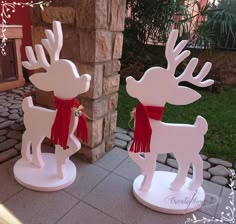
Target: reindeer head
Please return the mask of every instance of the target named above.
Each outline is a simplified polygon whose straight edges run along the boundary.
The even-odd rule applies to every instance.
[[[31,46],[26,46],[26,54],[29,61],[22,62],[24,67],[31,70],[36,69],[43,68],[47,71],[43,73],[36,73],[30,77],[31,82],[38,88],[45,91],[54,91],[54,95],[60,98],[65,99],[70,99],[80,94],[85,92],[89,90],[90,84],[91,76],[87,74],[80,76],[77,70],[75,65],[71,61],[64,59],[59,59],[59,55],[63,45],[63,35],[60,21],[53,21],[53,31],[49,30],[45,30],[45,32],[47,39],[42,39],[43,46],[40,44],[35,45],[36,58]],[[48,62],[43,47],[44,46],[49,54],[50,58],[50,62]]]
[[[181,41],[175,48],[175,44],[178,36],[178,30],[173,30],[170,34],[166,45],[166,49],[165,53],[168,63],[167,69],[162,68],[158,67],[153,67],[147,70],[139,81],[137,81],[132,77],[127,77],[126,80],[127,83],[126,88],[129,95],[138,99],[142,103],[146,105],[159,106],[163,106],[167,103],[178,105],[184,105],[189,104],[199,99],[202,96],[194,90],[190,88],[182,86],[179,86],[179,83],[185,81],[193,84],[200,87],[206,87],[211,85],[214,81],[209,79],[204,81],[202,81],[209,72],[212,64],[207,61],[197,76],[193,77],[192,75],[198,63],[198,58],[192,58],[185,69],[182,74],[175,78],[175,71],[177,66],[186,58],[190,55],[190,51],[185,50],[181,53],[188,41],[186,40]]]

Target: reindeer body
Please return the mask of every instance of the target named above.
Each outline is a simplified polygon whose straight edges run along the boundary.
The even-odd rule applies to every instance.
[[[67,186],[74,181],[76,173],[76,169],[72,162],[68,158],[79,150],[81,146],[80,142],[74,134],[78,124],[79,118],[71,107],[70,122],[60,124],[66,125],[66,127],[61,126],[57,122],[56,131],[61,130],[56,136],[55,155],[54,159],[50,154],[47,159],[56,163],[56,174],[53,168],[45,164],[44,157],[41,152],[41,143],[45,137],[51,138],[52,129],[58,110],[63,107],[66,110],[66,114],[70,114],[70,107],[68,111],[68,106],[64,107],[60,103],[67,102],[74,102],[72,99],[89,90],[91,77],[88,73],[80,76],[74,63],[66,59],[59,59],[60,52],[63,44],[63,35],[60,22],[54,20],[53,25],[53,31],[49,30],[44,30],[47,38],[42,40],[43,46],[40,44],[35,45],[35,56],[32,47],[26,46],[26,53],[28,61],[22,62],[23,66],[31,70],[44,68],[45,72],[33,74],[30,78],[31,82],[38,88],[45,91],[53,91],[60,105],[57,110],[51,110],[33,105],[32,97],[26,97],[23,101],[22,106],[24,113],[24,122],[26,129],[22,138],[22,148],[21,150],[22,158],[16,165],[14,169],[16,179],[22,184],[32,189],[45,191],[58,190]],[[68,140],[65,142],[67,147],[63,149],[62,144],[62,140],[58,138],[65,128],[69,126]],[[35,183],[31,184],[33,180],[29,180],[24,169],[28,166],[29,174],[33,176],[37,174],[41,180],[34,179]],[[58,177],[52,180],[52,185],[48,184],[49,180],[54,174]],[[49,54],[50,60],[47,60],[43,45]],[[65,169],[67,164],[67,174]],[[64,110],[61,115],[65,113]],[[32,154],[30,149],[32,147]],[[48,169],[51,169],[50,173]],[[42,186],[41,181],[44,185]]]
[[[151,145],[152,151],[155,151],[157,153],[168,153],[172,152],[176,154],[180,153],[181,154],[190,155],[194,152],[195,153],[199,153],[204,143],[204,135],[207,130],[207,124],[204,118],[199,116],[196,121],[194,125],[189,125],[165,123],[160,121],[156,121],[150,118],[150,123],[153,131],[152,133],[153,137],[151,140]],[[191,142],[185,141],[179,141],[183,136],[188,136],[192,140]],[[200,121],[202,125],[201,126],[197,125],[197,121]],[[169,136],[170,141],[167,141],[166,136]],[[202,126],[205,126],[203,130]],[[191,147],[194,146],[194,148]]]
[[[28,97],[23,100],[22,106],[24,113],[24,118],[26,130],[23,135],[22,144],[22,149],[21,153],[24,160],[25,159],[32,162],[36,167],[40,168],[44,168],[44,163],[41,152],[41,143],[45,137],[51,138],[51,128],[55,119],[56,114],[56,110],[51,110],[33,105],[32,98]],[[63,167],[68,157],[76,152],[80,149],[81,145],[78,139],[74,135],[75,130],[77,126],[79,118],[72,113],[70,125],[69,129],[68,148],[67,150],[63,150],[61,146],[56,145],[55,154],[56,152],[57,166],[57,171],[58,177],[63,178],[64,174]],[[30,151],[30,146],[32,146],[33,152],[31,155]],[[38,122],[42,120],[44,122]]]
[[[149,118],[149,120],[152,130],[150,146],[150,152],[145,152],[143,157],[138,153],[129,151],[129,155],[140,167],[144,177],[140,191],[149,192],[156,167],[156,162],[157,154],[162,153],[174,153],[179,166],[177,175],[170,186],[170,190],[179,191],[185,182],[190,164],[193,164],[193,177],[189,187],[190,190],[196,190],[201,186],[203,179],[203,163],[199,153],[204,145],[204,135],[206,134],[208,127],[207,121],[199,115],[193,125],[183,124],[171,124]],[[126,89],[129,95],[137,99],[145,106],[164,107],[166,103],[177,105],[185,105],[194,102],[202,96],[194,90],[184,86],[179,86],[180,82],[185,81],[189,82],[197,86],[204,87],[211,85],[214,80],[206,80],[202,81],[209,71],[211,67],[211,63],[207,62],[203,67],[198,75],[193,78],[192,74],[198,62],[198,59],[192,58],[184,71],[180,76],[176,77],[174,75],[177,65],[189,56],[190,52],[186,50],[181,52],[187,43],[186,39],[182,41],[175,47],[178,34],[178,30],[173,30],[170,34],[166,47],[166,56],[168,63],[167,69],[156,67],[151,68],[146,71],[141,79],[137,81],[132,77],[127,77],[126,82]]]

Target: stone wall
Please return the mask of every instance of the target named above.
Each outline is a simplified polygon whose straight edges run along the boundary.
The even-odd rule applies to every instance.
[[[122,54],[124,21],[125,19],[125,0],[54,0],[52,4],[43,11],[37,8],[33,8],[31,13],[32,21],[32,29],[33,43],[39,43],[44,36],[44,28],[50,28],[53,20],[61,20],[64,37],[64,43],[60,58],[66,58],[72,60],[76,65],[80,74],[89,73],[92,77],[90,90],[79,97],[79,101],[85,106],[85,113],[92,119],[87,121],[89,132],[89,140],[88,144],[82,146],[79,154],[90,162],[94,162],[112,148],[114,144],[114,131],[116,126],[117,114],[118,91],[120,78],[119,72],[120,70],[120,59]],[[53,108],[53,100],[52,93],[47,93],[37,90],[37,103]]]

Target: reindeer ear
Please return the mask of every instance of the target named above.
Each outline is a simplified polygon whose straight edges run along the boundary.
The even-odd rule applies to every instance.
[[[186,105],[194,102],[200,98],[201,98],[201,95],[197,92],[194,90],[187,87],[182,86],[178,86],[178,88],[173,92],[171,92],[171,97],[168,98],[168,103],[175,105]]]
[[[44,91],[52,91],[53,89],[51,88],[52,84],[50,78],[50,76],[46,73],[37,73],[29,77],[30,81],[39,89],[40,89]]]

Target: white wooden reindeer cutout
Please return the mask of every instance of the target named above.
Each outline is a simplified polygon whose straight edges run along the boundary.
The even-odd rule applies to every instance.
[[[192,58],[181,75],[177,77],[174,76],[176,68],[184,59],[190,55],[190,51],[186,50],[182,51],[187,44],[187,40],[183,40],[175,47],[178,34],[178,30],[173,30],[170,34],[166,47],[165,53],[168,63],[167,69],[157,67],[153,67],[147,70],[141,79],[137,81],[132,77],[127,77],[126,81],[127,83],[126,88],[129,95],[141,101],[136,107],[134,141],[129,150],[129,155],[142,170],[142,174],[135,179],[133,186],[133,190],[136,197],[140,202],[153,209],[163,212],[175,214],[181,214],[193,211],[201,207],[205,197],[205,193],[201,186],[203,179],[203,163],[199,153],[203,146],[204,142],[204,136],[208,129],[207,121],[199,115],[193,125],[183,124],[173,124],[161,122],[162,114],[166,103],[177,105],[184,105],[189,104],[199,99],[201,95],[189,87],[179,86],[180,82],[185,81],[200,87],[206,87],[212,84],[213,80],[203,80],[210,70],[212,64],[207,61],[197,76],[193,77],[193,72],[196,67],[198,62],[198,58]],[[178,173],[155,171],[157,154],[173,152],[179,165]],[[193,164],[193,179],[188,178],[187,175],[190,164]],[[144,153],[144,158],[139,154]]]
[[[90,84],[91,76],[87,74],[80,76],[77,71],[76,67],[71,61],[64,59],[59,59],[59,55],[63,45],[63,35],[60,21],[53,21],[53,30],[44,30],[47,38],[42,40],[43,46],[40,44],[35,45],[36,58],[31,46],[26,47],[26,54],[29,62],[22,62],[24,67],[31,70],[44,68],[46,72],[33,74],[30,78],[31,82],[38,88],[45,91],[54,91],[55,98],[56,110],[51,110],[33,105],[32,97],[26,97],[23,101],[22,106],[24,113],[24,122],[26,130],[22,138],[22,150],[21,148],[22,159],[18,160],[14,167],[14,174],[17,181],[30,189],[42,191],[55,191],[67,187],[75,180],[76,174],[76,166],[68,159],[82,147],[74,132],[76,131],[81,132],[76,128],[81,127],[81,121],[85,122],[84,116],[77,108],[79,105],[75,98],[78,95],[88,91]],[[56,144],[55,149],[55,154],[49,153],[41,153],[41,143],[46,136],[51,138],[52,142]],[[50,61],[47,60],[43,47],[44,46],[49,54]],[[75,111],[79,111],[80,117],[78,115]]]

